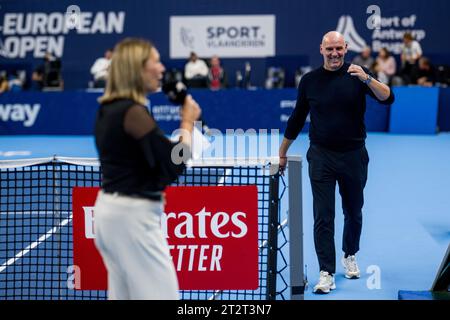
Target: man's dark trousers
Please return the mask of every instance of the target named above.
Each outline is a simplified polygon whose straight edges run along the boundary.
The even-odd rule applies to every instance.
[[[342,201],[342,205],[344,216],[344,228],[342,250],[349,255],[353,255],[358,252],[362,225],[362,209],[364,201],[363,191],[366,184],[369,158],[365,146],[354,150],[342,152],[334,151],[312,143],[307,153],[307,159],[309,163],[309,175],[311,183],[313,196],[314,226],[314,237],[315,247],[319,262],[320,270],[334,274],[336,270],[336,256],[334,240],[335,198],[335,189],[337,181]]]

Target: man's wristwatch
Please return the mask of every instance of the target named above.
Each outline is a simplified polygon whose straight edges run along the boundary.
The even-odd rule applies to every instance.
[[[368,74],[367,77],[367,79],[362,82],[365,83],[367,86],[372,80],[372,78],[370,74]]]

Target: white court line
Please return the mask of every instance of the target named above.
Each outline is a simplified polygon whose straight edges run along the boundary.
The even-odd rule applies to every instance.
[[[43,235],[36,241],[32,243],[23,250],[16,254],[14,258],[10,258],[7,262],[3,263],[0,267],[0,273],[4,271],[7,267],[13,264],[18,260],[27,254],[33,249],[40,245],[43,242],[49,238],[55,233],[62,227],[68,224],[72,218],[72,214],[68,219],[64,219],[60,224],[47,231],[47,233]]]

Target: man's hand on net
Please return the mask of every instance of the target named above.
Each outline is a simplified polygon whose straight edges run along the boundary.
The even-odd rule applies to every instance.
[[[279,159],[279,171],[281,175],[284,175],[284,172],[286,168],[287,164],[287,157],[285,156],[280,156]]]

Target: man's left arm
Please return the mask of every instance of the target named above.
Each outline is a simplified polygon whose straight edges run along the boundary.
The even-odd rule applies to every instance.
[[[386,85],[382,83],[372,76],[369,72],[365,70],[360,66],[351,64],[347,71],[350,75],[358,77],[360,81],[364,82],[368,87],[375,97],[378,100],[384,104],[392,104],[394,98],[390,88]]]

